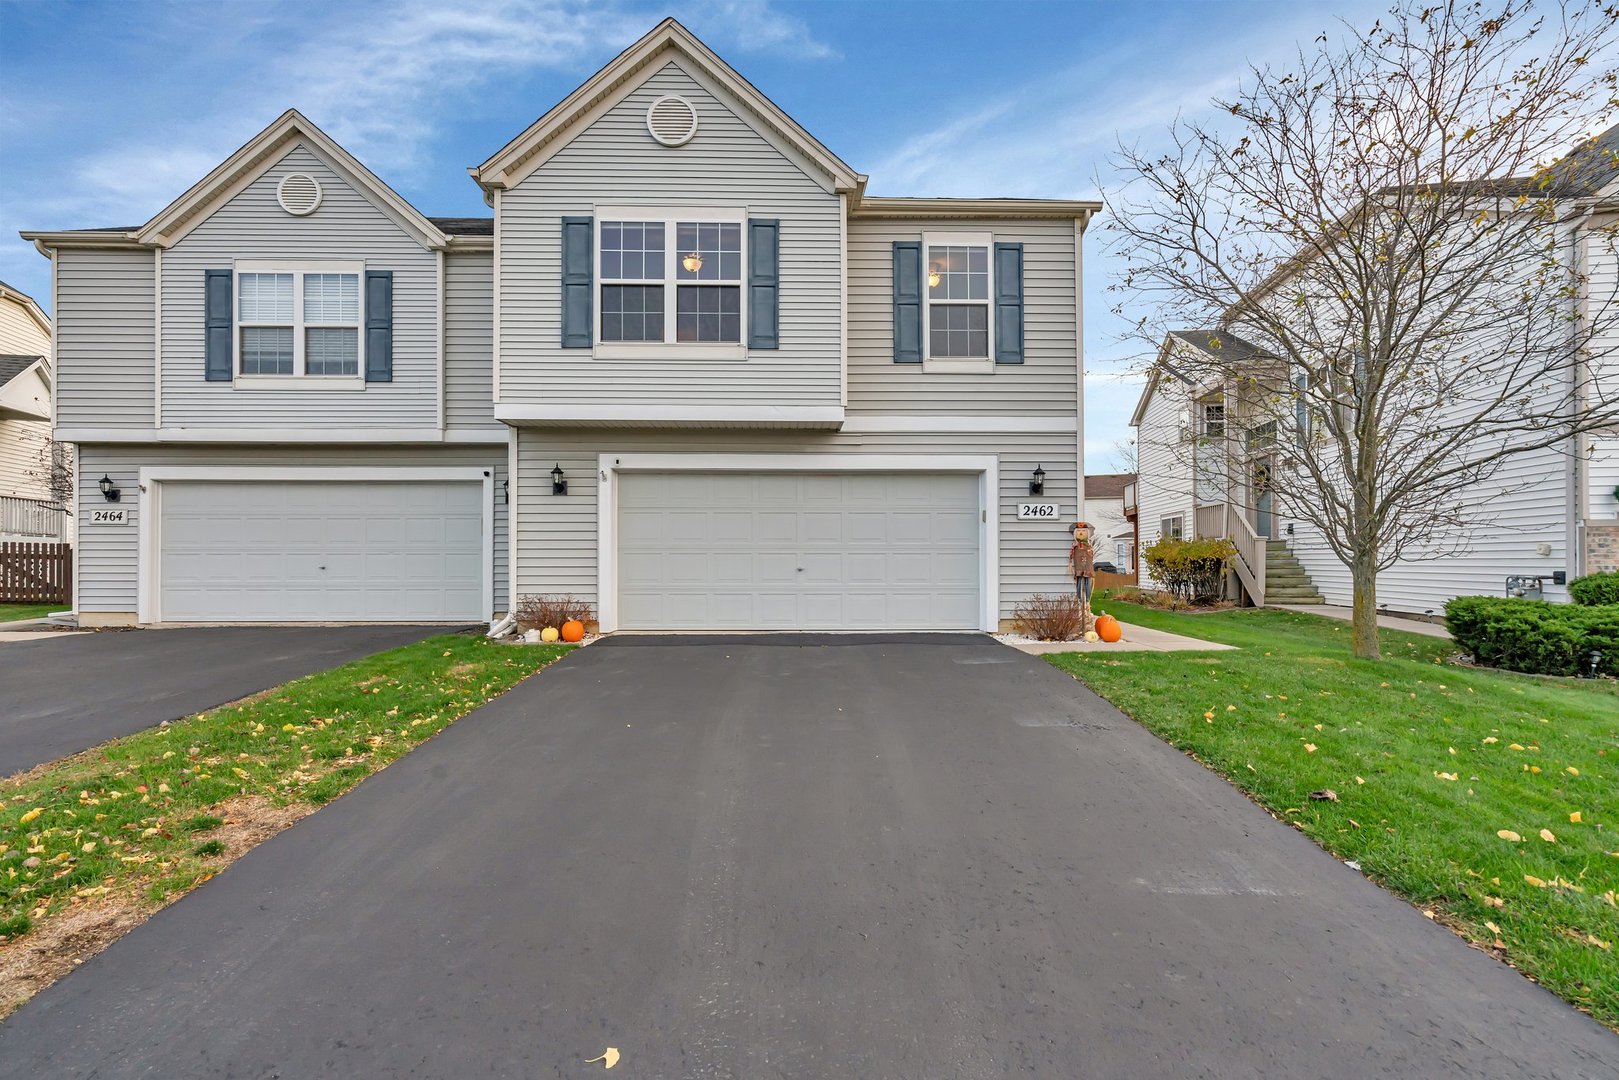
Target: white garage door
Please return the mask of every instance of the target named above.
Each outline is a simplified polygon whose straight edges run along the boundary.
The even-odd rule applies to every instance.
[[[980,625],[979,478],[971,475],[896,473],[624,473],[619,484],[618,622],[623,629],[845,630],[850,629],[975,629]]]
[[[160,619],[173,622],[427,621],[484,619],[483,484],[463,481],[297,482],[164,482],[160,494]]]

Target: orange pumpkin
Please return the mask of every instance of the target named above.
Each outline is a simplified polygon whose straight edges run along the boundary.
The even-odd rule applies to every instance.
[[[1095,626],[1096,631],[1103,642],[1114,643],[1122,640],[1122,627],[1116,618],[1108,614],[1102,614],[1096,619]]]
[[[582,622],[576,619],[565,622],[561,628],[561,637],[564,642],[575,643],[582,641],[584,634],[584,626]]]

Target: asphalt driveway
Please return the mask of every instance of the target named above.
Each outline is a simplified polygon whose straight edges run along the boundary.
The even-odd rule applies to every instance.
[[[244,697],[293,679],[454,628],[439,626],[336,626],[328,627],[224,627],[115,631],[60,637],[43,633],[38,641],[0,643],[0,776],[5,776],[130,733]]]
[[[608,1045],[623,1052],[615,1077],[1511,1077],[1619,1077],[1619,1039],[1357,875],[1051,667],[983,638],[933,636],[904,639],[620,639],[579,650],[265,845],[83,966],[0,1026],[0,1077],[582,1077]]]

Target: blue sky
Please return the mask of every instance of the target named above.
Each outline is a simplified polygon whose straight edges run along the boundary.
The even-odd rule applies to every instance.
[[[247,2],[0,0],[0,277],[49,304],[49,267],[16,230],[141,224],[289,106],[301,109],[427,215],[488,214],[464,167],[482,161],[663,16],[676,16],[852,166],[869,174],[872,194],[1091,198],[1112,183],[1105,158],[1119,138],[1151,148],[1176,114],[1205,115],[1212,96],[1231,92],[1248,62],[1285,64],[1297,46],[1346,19],[1366,25],[1387,6],[1383,2],[939,3],[801,3],[725,0],[658,5],[511,0],[312,0]],[[1118,266],[1093,228],[1086,263],[1087,470],[1108,471],[1140,387],[1138,346],[1121,342],[1107,287]]]

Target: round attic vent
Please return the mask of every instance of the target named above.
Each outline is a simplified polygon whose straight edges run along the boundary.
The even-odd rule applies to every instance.
[[[279,204],[286,212],[298,216],[305,216],[312,213],[320,204],[323,193],[319,184],[311,175],[300,173],[291,173],[282,178],[277,189],[277,197]]]
[[[661,144],[673,147],[683,145],[694,137],[698,124],[697,114],[693,105],[681,96],[668,95],[657,99],[649,107],[647,115],[647,126],[650,133]]]

